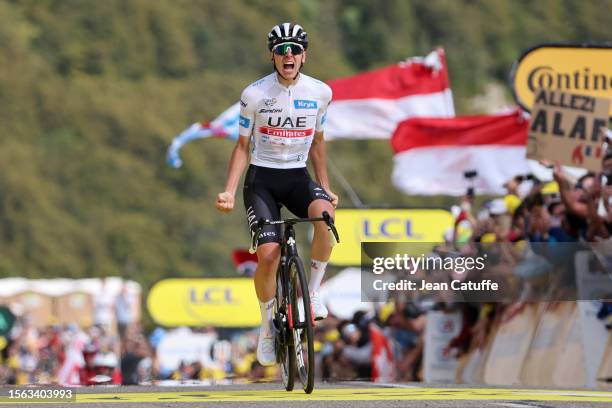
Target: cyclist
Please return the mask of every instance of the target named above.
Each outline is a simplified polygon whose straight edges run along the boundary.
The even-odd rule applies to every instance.
[[[233,209],[237,187],[250,153],[250,163],[245,179],[243,194],[248,223],[253,235],[258,219],[279,220],[282,204],[299,218],[320,217],[324,210],[333,216],[338,197],[330,190],[326,164],[326,153],[323,129],[327,109],[332,97],[331,87],[300,72],[307,56],[308,35],[300,25],[293,23],[283,23],[273,27],[268,36],[268,46],[275,71],[250,85],[242,92],[239,124],[240,136],[232,153],[224,192],[218,194],[215,205],[219,211],[228,212]],[[276,273],[280,257],[280,226],[266,226],[257,238],[258,263],[254,278],[256,293],[259,300],[262,318],[257,349],[257,358],[262,365],[273,365],[276,361],[272,323],[276,286]],[[326,224],[322,222],[315,222],[311,253],[311,270],[309,289],[315,319],[327,318],[327,310],[320,300],[318,292],[332,248]],[[317,182],[311,179],[306,167],[309,153]]]

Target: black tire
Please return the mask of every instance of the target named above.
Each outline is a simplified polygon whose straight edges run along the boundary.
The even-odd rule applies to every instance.
[[[314,324],[311,312],[309,292],[303,265],[300,258],[296,256],[290,259],[289,266],[289,279],[292,290],[290,290],[290,296],[292,303],[293,325],[301,324],[302,328],[294,327],[293,332],[294,345],[296,360],[296,370],[303,386],[304,391],[309,394],[313,391],[314,387],[315,358],[314,351]]]
[[[293,336],[289,329],[288,318],[288,306],[289,302],[288,298],[284,292],[284,286],[279,274],[277,274],[276,305],[275,317],[278,331],[275,342],[277,356],[277,360],[281,369],[281,378],[284,386],[287,391],[292,391],[294,387],[296,368],[295,349],[294,347]]]

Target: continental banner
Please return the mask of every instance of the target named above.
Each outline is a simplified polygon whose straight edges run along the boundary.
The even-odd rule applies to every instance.
[[[453,226],[453,217],[449,211],[440,209],[337,209],[335,222],[340,235],[340,243],[335,246],[332,252],[330,263],[343,266],[361,265],[361,242],[421,242],[428,243],[441,241],[446,230]]]
[[[157,324],[170,327],[183,326],[247,327],[253,327],[259,325],[261,320],[258,301],[255,292],[252,279],[240,278],[230,279],[171,279],[163,280],[155,284],[150,291],[147,300],[147,306],[150,314]]]
[[[513,66],[511,82],[516,102],[524,109],[530,112],[534,104],[536,91],[540,88],[548,90],[559,90],[565,92],[612,100],[612,45],[579,45],[545,44],[536,46],[526,51]],[[608,115],[612,118],[612,107],[608,107]]]

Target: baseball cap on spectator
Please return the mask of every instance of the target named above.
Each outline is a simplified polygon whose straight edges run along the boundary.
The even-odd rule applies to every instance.
[[[513,194],[507,194],[503,199],[505,205],[508,213],[513,214],[518,207],[519,207],[521,203],[521,199],[515,195]]]
[[[486,244],[496,242],[496,234],[494,233],[489,232],[484,234],[481,236],[480,241],[482,244]]]
[[[557,182],[555,181],[551,181],[545,184],[544,184],[541,190],[542,195],[547,195],[558,194],[559,192],[559,187]]]
[[[505,199],[495,199],[491,201],[489,208],[489,213],[492,215],[499,215],[506,214],[508,211],[506,204],[504,200]]]
[[[339,339],[340,337],[340,333],[339,331],[334,329],[334,330],[327,331],[325,335],[325,340],[329,342],[333,342]]]
[[[378,317],[380,321],[380,322],[385,323],[389,317],[394,311],[395,309],[395,305],[393,302],[389,302],[384,305],[378,312]]]

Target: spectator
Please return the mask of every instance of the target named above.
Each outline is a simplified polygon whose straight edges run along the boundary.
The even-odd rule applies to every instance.
[[[124,283],[120,293],[115,300],[115,307],[117,323],[120,337],[124,336],[126,328],[135,321],[134,310],[134,304],[135,300],[130,291],[127,283]]]
[[[109,291],[110,286],[108,280],[105,280],[101,289],[100,293],[95,297],[94,302],[94,324],[108,329],[112,328],[114,323],[113,308],[113,299],[106,295]]]

